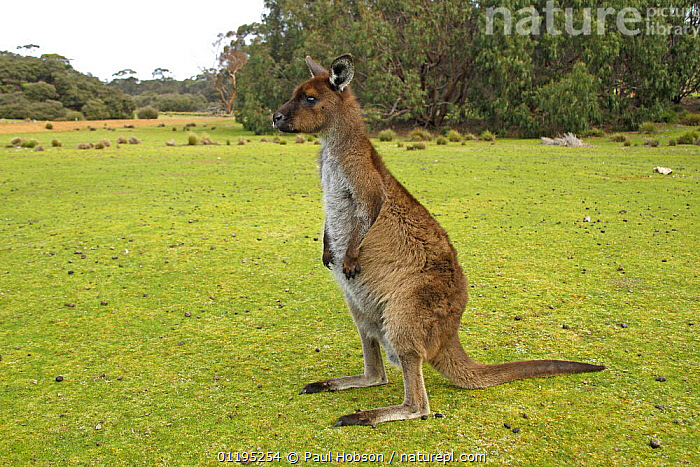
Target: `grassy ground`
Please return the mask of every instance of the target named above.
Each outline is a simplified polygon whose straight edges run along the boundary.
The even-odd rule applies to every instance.
[[[456,143],[409,152],[391,143],[376,143],[393,173],[423,202],[449,232],[470,281],[470,300],[461,327],[462,342],[476,360],[487,363],[536,358],[574,359],[608,366],[606,372],[516,382],[480,391],[459,390],[426,365],[425,374],[432,410],[445,417],[380,425],[376,429],[331,427],[337,417],[355,410],[399,403],[403,393],[400,372],[390,368],[388,386],[299,397],[304,383],[362,371],[361,347],[339,291],[321,263],[321,205],[314,144],[267,144],[225,121],[197,121],[196,133],[207,132],[219,146],[186,146],[186,132],[167,127],[87,131],[39,131],[18,136],[37,139],[47,150],[0,148],[0,443],[3,464],[216,465],[218,452],[280,452],[284,466],[289,452],[301,453],[300,465],[317,465],[302,453],[339,453],[382,454],[398,466],[401,454],[484,454],[488,463],[527,465],[698,465],[698,275],[700,146],[666,146],[681,130],[665,129],[658,148],[637,146],[646,136],[632,135],[633,147],[592,138],[593,148],[573,149],[541,146],[532,140]],[[138,135],[143,144],[78,151],[75,144]],[[671,177],[651,173],[657,164],[675,169]],[[50,148],[51,138],[61,139],[62,148]],[[659,449],[649,447],[652,437],[661,441]],[[254,141],[237,146],[240,136]]]

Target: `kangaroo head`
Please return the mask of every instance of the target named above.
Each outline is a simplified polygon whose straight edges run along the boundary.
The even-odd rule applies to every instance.
[[[354,66],[351,54],[346,54],[335,59],[330,68],[330,73],[322,66],[307,56],[306,61],[313,77],[296,88],[291,99],[284,104],[272,117],[274,127],[284,132],[293,132],[316,133],[321,132],[356,105],[354,95],[348,86],[354,75]]]

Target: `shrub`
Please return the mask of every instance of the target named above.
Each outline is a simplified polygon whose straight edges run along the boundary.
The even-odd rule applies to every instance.
[[[53,126],[51,122],[47,122],[45,125],[45,128],[48,130],[52,130],[53,128]]]
[[[252,132],[257,135],[274,133],[274,130],[271,124],[270,115],[270,111],[264,109],[255,102],[246,102],[243,108],[236,112],[236,117],[238,121],[240,121],[245,129]]]
[[[623,144],[626,148],[627,147],[631,146],[631,141],[629,139],[625,139]]]
[[[103,147],[105,147],[102,142],[99,142],[94,145],[94,149],[100,150],[105,148]]]
[[[110,118],[110,112],[108,106],[100,99],[90,99],[81,109],[85,116],[89,120],[102,120]]]
[[[61,147],[62,145],[62,143],[57,139],[53,139],[51,143],[52,147]]]
[[[658,147],[659,145],[659,141],[655,139],[646,139],[644,143],[642,144],[645,146],[654,147]]]
[[[422,150],[426,149],[427,145],[423,142],[418,142],[413,144],[413,149],[418,150]]]
[[[672,139],[670,139],[668,143],[669,146],[676,146],[676,140]]]
[[[624,134],[620,133],[615,133],[610,137],[610,141],[615,142],[625,142],[625,141],[627,138]]]
[[[117,144],[125,144],[127,143],[127,139],[123,136],[119,136],[117,139]]]
[[[111,142],[109,140],[105,139],[101,139],[100,144],[104,145],[102,146],[106,148],[112,147],[111,146]]]
[[[142,141],[138,138],[134,136],[131,136],[128,141],[130,145],[131,144],[140,144],[141,142]]]
[[[194,133],[190,133],[188,136],[188,145],[196,145],[198,140],[197,136]]]
[[[33,150],[36,152],[40,152],[45,150],[44,149],[43,146],[39,145],[40,146],[35,146],[37,147]]]
[[[403,143],[399,141],[400,142],[397,142],[396,146],[399,148],[403,147]]]
[[[414,128],[409,135],[409,139],[412,141],[432,141],[432,135],[427,130],[420,128]]]
[[[172,140],[169,140],[165,142],[166,146],[175,146],[175,141],[171,139]]]
[[[462,136],[458,131],[454,130],[449,130],[446,135],[447,139],[451,142],[459,142],[462,138]]]
[[[82,121],[86,120],[86,118],[84,114],[78,111],[72,110],[67,112],[65,119],[69,121]]]
[[[680,120],[680,122],[684,125],[690,126],[694,126],[700,124],[700,113],[685,113]]]
[[[92,149],[93,148],[93,144],[91,143],[81,143],[76,146],[77,149],[82,150]]]
[[[305,138],[301,135],[297,135],[295,141],[298,144],[303,144],[305,142]]]
[[[150,106],[139,108],[137,112],[138,119],[158,119],[159,114],[158,110]]]
[[[239,138],[237,144],[239,145],[243,145],[245,144],[245,140],[243,138]]]
[[[580,132],[581,137],[603,137],[606,135],[605,134],[603,130],[598,128],[591,128]]]
[[[172,127],[172,131],[177,131],[177,128],[176,127]]]
[[[307,139],[308,142],[313,142],[314,140],[314,136],[312,135],[308,135],[306,139]]]
[[[695,140],[698,136],[696,132],[694,131],[689,131],[678,137],[677,142],[679,144],[694,144]]]
[[[464,139],[465,141],[469,141],[476,140],[477,138],[474,134],[469,132],[464,135]]]
[[[645,121],[639,125],[639,132],[649,134],[656,133],[657,129],[655,123],[650,121]]]
[[[203,133],[200,138],[200,140],[201,144],[206,145],[210,145],[214,144],[210,137],[207,133]]]
[[[20,147],[25,148],[33,148],[37,146],[39,142],[35,139],[30,139],[28,140],[22,140],[20,144]]]
[[[287,141],[283,139],[279,141],[279,144],[282,145],[286,145],[287,143]]]
[[[230,139],[227,139],[226,141],[226,145],[230,145],[231,143]]]
[[[496,135],[489,131],[490,130],[486,130],[481,133],[480,138],[481,140],[486,141],[493,141],[496,139]]]
[[[384,142],[388,142],[392,141],[396,137],[396,133],[392,130],[391,129],[387,129],[382,131],[379,133],[379,140]]]
[[[672,109],[666,109],[659,115],[659,119],[661,122],[668,123],[675,123],[678,119],[677,112]]]
[[[447,138],[443,137],[444,136],[439,136],[436,141],[437,145],[447,145]]]
[[[13,146],[17,147],[20,146],[23,140],[19,137],[12,138],[10,144]]]

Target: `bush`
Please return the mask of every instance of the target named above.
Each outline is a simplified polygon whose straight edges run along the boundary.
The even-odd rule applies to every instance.
[[[239,145],[243,145],[245,144],[245,140],[243,138],[239,138],[237,144]]]
[[[462,139],[462,135],[457,131],[455,130],[451,130],[447,132],[446,136],[449,141],[454,142],[458,142]]]
[[[687,126],[692,126],[699,125],[700,123],[700,113],[685,113],[680,120],[680,123]]]
[[[308,135],[306,139],[309,142],[313,142],[315,138],[314,137],[313,135]]]
[[[418,142],[413,144],[412,148],[416,150],[422,150],[426,149],[427,145],[423,142]]]
[[[167,146],[175,146],[175,141],[171,139],[171,140],[166,141],[165,144]]]
[[[125,144],[127,143],[127,139],[123,136],[119,136],[117,139],[117,144]]]
[[[43,146],[39,145],[40,146],[35,146],[37,147],[33,150],[36,152],[40,152],[45,150],[44,149]]]
[[[193,133],[190,133],[188,136],[188,145],[196,145],[198,141],[198,140],[197,136]]]
[[[464,139],[466,141],[470,141],[475,140],[478,138],[474,134],[469,132],[465,134]]]
[[[424,129],[420,128],[414,128],[409,135],[410,141],[431,141],[432,137],[431,133]]]
[[[77,145],[76,148],[80,150],[86,150],[91,149],[94,147],[92,143],[81,143]]]
[[[655,123],[650,121],[645,121],[639,125],[639,132],[649,134],[656,133],[657,129]]]
[[[380,132],[379,135],[379,140],[384,142],[388,142],[392,141],[396,137],[396,133],[392,130],[391,129],[387,129],[385,130]]]
[[[150,106],[146,106],[139,109],[138,109],[137,113],[138,119],[158,119],[159,114],[158,110]]]
[[[496,135],[489,131],[490,130],[486,130],[481,133],[480,138],[481,140],[486,141],[493,141],[496,139]]]
[[[128,141],[130,145],[131,144],[140,144],[141,142],[142,141],[138,138],[134,136],[131,136]]]
[[[626,148],[627,147],[631,146],[631,141],[629,139],[625,139],[623,144]]]
[[[95,149],[99,150],[104,149],[105,146],[101,143],[103,142],[99,142],[94,145],[94,149]]]
[[[52,147],[61,147],[62,145],[62,143],[57,139],[53,139],[51,143]]]
[[[279,141],[279,144],[282,145],[286,145],[287,143],[287,141],[283,139]]]
[[[67,112],[65,119],[69,121],[82,121],[86,120],[86,119],[85,115],[81,112],[73,110]]]
[[[659,141],[655,139],[646,139],[643,145],[645,146],[654,147],[658,147],[659,145]]]
[[[620,133],[615,133],[610,137],[610,141],[615,142],[624,142],[627,138],[624,134]]]
[[[53,127],[52,123],[48,122],[45,125],[45,129],[50,130],[54,129],[53,128]]]
[[[698,136],[696,132],[694,131],[689,131],[678,137],[677,142],[679,144],[694,144],[695,141]]]
[[[605,135],[604,131],[602,129],[596,128],[592,128],[579,133],[583,137],[604,137]]]
[[[252,132],[257,135],[273,133],[275,131],[271,124],[270,111],[262,108],[254,103],[248,103],[247,101],[243,108],[236,112],[236,117],[238,121],[240,121],[245,129]]]
[[[214,144],[210,137],[207,133],[203,133],[200,138],[200,143],[203,145],[210,145]]]
[[[102,120],[110,118],[110,113],[109,109],[105,103],[100,99],[90,99],[81,109],[85,116],[88,120]]]
[[[295,141],[295,143],[299,144],[303,144],[305,142],[305,138],[301,135],[297,135]]]
[[[20,144],[20,147],[25,148],[33,148],[37,146],[39,142],[35,139],[30,139],[28,140],[22,140]]]
[[[439,136],[436,141],[437,145],[447,145],[447,138],[443,137],[444,136]]]
[[[669,146],[676,146],[676,140],[672,139],[670,139],[668,143]]]
[[[19,137],[12,138],[10,144],[15,147],[19,147],[21,144],[23,140]]]
[[[106,148],[112,147],[111,146],[111,142],[109,140],[105,139],[101,139],[100,144],[104,145],[102,146]]]
[[[678,116],[676,112],[672,109],[666,109],[660,114],[659,119],[661,122],[668,123],[674,123],[678,120]]]

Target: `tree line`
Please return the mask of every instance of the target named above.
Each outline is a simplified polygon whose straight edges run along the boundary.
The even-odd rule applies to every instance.
[[[244,51],[248,61],[237,71],[237,114],[247,128],[257,132],[267,132],[270,112],[288,99],[294,86],[309,76],[303,58],[308,54],[321,63],[330,63],[333,58],[349,51],[355,56],[357,72],[353,87],[361,100],[369,123],[378,126],[407,124],[437,128],[478,124],[497,130],[528,136],[582,130],[605,123],[619,129],[635,129],[641,121],[669,119],[670,108],[684,97],[700,91],[700,10],[696,1],[635,0],[597,2],[577,0],[566,2],[568,10],[556,2],[507,0],[499,1],[356,0],[342,3],[330,0],[265,0],[266,11],[259,23],[247,25],[229,34],[229,51]],[[609,13],[601,19],[594,14],[600,8]]]
[[[0,118],[46,120],[79,120],[128,119],[133,118],[135,109],[148,107],[160,111],[188,112],[199,111],[217,113],[224,109],[209,72],[179,82],[169,77],[166,69],[158,68],[154,71],[154,80],[138,80],[133,70],[122,70],[115,73],[111,82],[105,83],[95,77],[81,73],[74,69],[66,57],[56,54],[44,54],[39,57],[27,56],[0,50]],[[20,48],[39,48],[34,44]]]

